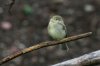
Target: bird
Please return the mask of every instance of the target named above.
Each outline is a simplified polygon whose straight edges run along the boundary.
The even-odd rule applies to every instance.
[[[66,37],[67,35],[66,25],[64,23],[63,18],[59,15],[53,15],[50,19],[47,29],[48,31],[48,33],[51,37],[52,38],[55,40],[60,40]],[[66,50],[66,48],[68,52],[69,48],[68,48],[67,44],[60,44],[59,46],[62,50]]]

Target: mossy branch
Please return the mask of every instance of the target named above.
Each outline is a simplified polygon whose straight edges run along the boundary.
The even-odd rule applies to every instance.
[[[61,40],[57,41],[48,41],[37,44],[28,48],[26,48],[17,52],[6,57],[0,60],[0,65],[1,65],[17,57],[30,52],[33,51],[38,50],[38,49],[50,46],[59,45],[60,44],[64,44],[66,42],[74,41],[75,40],[87,37],[91,35],[92,33],[93,32],[88,32],[86,33],[85,33],[73,36],[65,38]]]

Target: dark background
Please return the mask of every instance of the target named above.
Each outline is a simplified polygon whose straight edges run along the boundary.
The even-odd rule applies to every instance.
[[[93,35],[87,38],[82,39],[67,43],[70,49],[69,52],[64,51],[60,50],[57,46],[53,46],[45,48],[40,49],[29,53],[19,57],[1,66],[4,66],[43,66],[47,66],[61,62],[66,60],[75,58],[87,53],[98,50],[100,49],[100,0],[16,0],[16,1],[11,10],[12,15],[11,15],[8,13],[9,5],[10,0],[0,0],[0,59],[7,56],[8,55],[24,48],[29,47],[36,44],[36,43],[43,42],[49,40],[51,40],[47,32],[47,26],[49,22],[50,16],[53,14],[57,14],[62,16],[66,25],[68,33],[69,36],[74,35],[75,35],[91,31],[93,32]],[[22,11],[24,5],[29,5],[32,9],[32,13],[28,15],[24,15],[24,14]],[[5,29],[5,25],[9,27],[7,27]]]

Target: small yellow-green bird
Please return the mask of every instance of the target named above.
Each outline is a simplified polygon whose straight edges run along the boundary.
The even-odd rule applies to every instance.
[[[52,16],[48,25],[48,34],[55,40],[60,40],[64,38],[64,36],[65,38],[67,33],[66,30],[66,26],[65,25],[62,17],[58,15],[53,15],[55,16]],[[67,50],[67,52],[69,48],[68,48],[67,44],[60,44],[60,48],[63,50]]]

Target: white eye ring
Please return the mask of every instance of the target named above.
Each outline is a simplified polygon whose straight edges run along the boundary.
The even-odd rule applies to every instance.
[[[55,20],[60,20],[56,18],[55,18]]]
[[[54,20],[59,20],[57,18]]]

